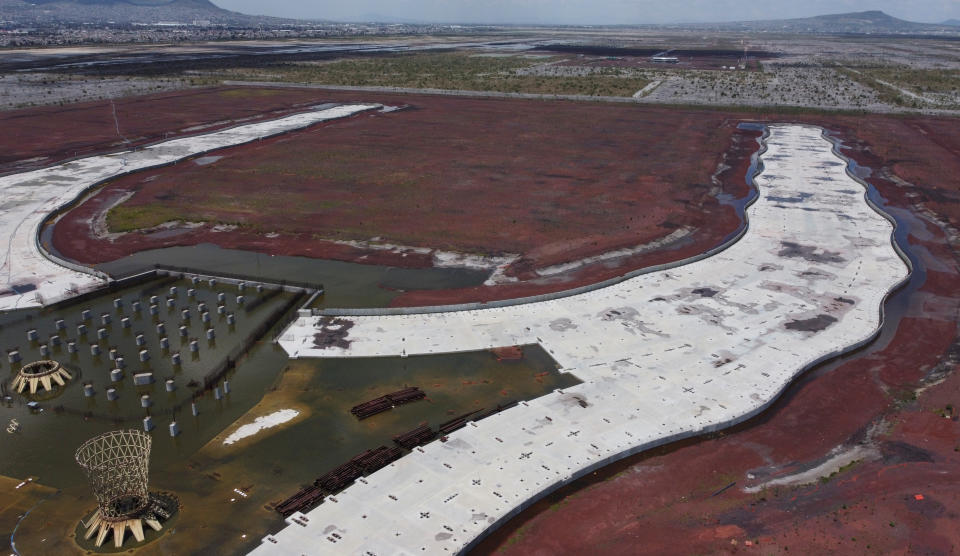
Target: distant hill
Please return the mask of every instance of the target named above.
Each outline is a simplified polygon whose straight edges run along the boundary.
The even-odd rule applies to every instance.
[[[208,0],[0,0],[0,21],[10,21],[23,25],[58,22],[73,23],[135,23],[146,24],[169,23],[232,25],[259,25],[272,23],[279,24],[286,20],[259,16],[250,16],[220,8]]]
[[[942,22],[941,25],[956,26],[960,26],[960,19],[949,19],[947,20]]]
[[[752,21],[697,25],[693,27],[758,32],[773,32],[798,34],[954,34],[959,31],[950,25],[917,23],[893,17],[881,11],[866,11],[860,12],[824,15],[806,18],[775,20]]]

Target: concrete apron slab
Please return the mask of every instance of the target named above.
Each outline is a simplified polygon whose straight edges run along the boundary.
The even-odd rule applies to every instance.
[[[870,341],[880,329],[884,297],[908,276],[909,269],[892,243],[893,224],[867,204],[864,186],[846,173],[846,165],[817,127],[771,126],[763,156],[764,170],[756,179],[760,197],[748,210],[749,229],[738,242],[716,255],[669,270],[647,274],[583,294],[548,301],[481,310],[384,316],[301,317],[281,336],[280,344],[294,357],[364,357],[440,353],[537,343],[584,383],[522,404],[453,433],[447,442],[433,442],[350,487],[306,514],[293,514],[281,532],[264,538],[255,555],[302,553],[386,554],[409,553],[443,554],[460,552],[534,501],[563,484],[615,460],[672,441],[734,425],[764,410],[800,372],[818,361]]]
[[[358,112],[377,108],[381,105],[344,105],[326,109],[301,113],[273,120],[234,127],[207,134],[170,140],[130,151],[78,159],[43,169],[0,177],[0,237],[7,237],[6,243],[0,246],[0,311],[43,305],[101,287],[107,282],[107,276],[64,261],[53,261],[38,243],[39,229],[49,214],[61,208],[104,181],[132,172],[173,163],[209,151],[241,144],[313,125],[320,122],[349,116]]]

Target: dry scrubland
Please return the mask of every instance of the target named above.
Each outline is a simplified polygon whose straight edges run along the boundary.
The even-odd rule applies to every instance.
[[[623,40],[603,49],[607,54],[578,54],[575,46],[552,51],[546,46],[534,51],[514,51],[418,53],[312,62],[277,63],[255,68],[234,68],[202,73],[205,77],[307,83],[336,86],[389,87],[617,97],[637,97],[640,102],[678,105],[714,105],[878,112],[933,111],[941,113],[960,109],[960,56],[960,50],[948,41],[931,41],[932,48],[925,49],[867,40],[842,41],[827,38],[796,44],[786,40],[769,39],[750,43],[742,57],[717,55],[736,52],[748,42],[731,41],[703,44],[683,50],[679,65],[650,64],[649,54],[637,55],[637,48],[650,45],[642,41]]]
[[[646,79],[614,69],[585,75],[535,74],[528,71],[531,67],[562,61],[563,57],[528,55],[480,55],[459,52],[455,53],[425,53],[373,58],[357,58],[343,60],[277,64],[263,70],[254,71],[243,69],[226,71],[215,75],[240,79],[314,83],[343,86],[371,86],[486,91],[520,93],[607,96],[631,96],[647,84]]]
[[[181,89],[189,86],[189,81],[178,78],[162,78],[158,79],[117,77],[107,77],[93,78],[79,75],[40,73],[14,73],[0,76],[0,110],[49,105],[63,106],[72,103],[125,97]]]

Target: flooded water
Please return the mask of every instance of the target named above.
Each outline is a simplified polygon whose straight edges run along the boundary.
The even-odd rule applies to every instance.
[[[454,268],[436,268],[416,269],[354,263],[289,256],[272,256],[244,250],[224,249],[211,244],[186,247],[173,247],[146,251],[94,267],[111,275],[128,275],[151,269],[156,265],[186,267],[211,273],[233,273],[267,281],[277,282],[287,279],[324,285],[326,293],[318,302],[317,307],[357,308],[364,307],[384,307],[400,293],[407,290],[460,288],[481,285],[489,275],[489,271]]]
[[[271,340],[281,331],[275,326],[253,343],[225,378],[231,391],[217,400],[212,390],[203,391],[204,376],[247,343],[250,336],[294,301],[295,294],[266,289],[259,295],[251,285],[244,289],[245,303],[239,306],[237,285],[160,278],[95,298],[54,307],[0,314],[0,348],[20,351],[21,363],[0,362],[0,372],[9,396],[0,405],[0,475],[34,480],[65,492],[55,503],[42,503],[19,525],[16,543],[24,553],[43,548],[65,553],[84,551],[72,541],[77,520],[87,516],[95,504],[73,454],[81,443],[97,434],[122,428],[142,429],[144,416],[152,417],[151,488],[176,493],[187,513],[175,520],[176,535],[165,534],[144,549],[149,553],[207,553],[230,545],[229,553],[252,547],[267,530],[278,528],[283,521],[271,506],[322,474],[369,448],[392,444],[391,437],[427,422],[434,426],[473,409],[492,408],[512,400],[529,400],[580,381],[557,371],[555,363],[539,346],[527,346],[519,361],[499,361],[489,351],[408,358],[293,360]],[[53,394],[21,395],[9,390],[13,378],[23,364],[45,358],[59,360],[74,378]],[[424,389],[428,398],[358,422],[349,411],[352,406],[408,385]],[[224,443],[224,432],[281,410],[297,413],[297,419],[229,445]],[[396,285],[417,276],[381,268],[364,277],[368,281],[333,299],[363,301],[363,288],[374,282],[393,279]],[[259,277],[283,276],[273,263],[300,264],[294,258],[270,257]],[[123,377],[116,383],[110,379],[117,362],[109,356],[112,348],[125,360]],[[135,386],[134,373],[153,372],[154,383]],[[149,314],[150,296],[158,296],[159,315]],[[211,322],[203,323],[197,304],[205,302]],[[83,384],[92,381],[95,395],[85,397]],[[176,420],[180,434],[171,438],[168,425]],[[20,425],[18,432],[4,432],[13,419]],[[173,393],[165,390],[168,377],[176,381]],[[224,294],[224,314],[218,314],[219,294]],[[208,259],[206,264],[229,271],[233,269]],[[107,388],[115,389],[118,399],[107,400]],[[171,355],[179,351],[182,363],[174,366]],[[68,353],[68,341],[77,343],[77,353]],[[39,401],[40,411],[27,407],[29,400]],[[140,362],[139,350],[147,350],[150,359]],[[235,325],[227,325],[227,312],[236,316]],[[201,267],[204,260],[177,261]],[[196,402],[200,415],[192,415],[190,401]],[[214,329],[215,340],[207,341],[207,328]],[[37,330],[38,340],[28,340],[30,329]],[[168,338],[170,349],[161,348],[161,337]],[[51,345],[49,356],[40,353],[43,345]],[[142,395],[149,395],[149,407],[142,407]],[[82,310],[90,310],[91,319],[83,321]],[[77,332],[80,324],[86,325],[86,337]],[[100,355],[91,354],[91,343],[99,347]],[[182,310],[190,309],[190,320],[183,320]],[[122,310],[113,306],[116,298],[122,299]],[[101,327],[108,337],[97,340]],[[197,353],[188,348],[197,339]],[[163,322],[165,336],[156,330]]]

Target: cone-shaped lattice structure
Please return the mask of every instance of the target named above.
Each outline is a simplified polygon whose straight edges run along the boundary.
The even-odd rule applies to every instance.
[[[22,393],[29,386],[29,394],[36,394],[39,384],[45,391],[54,391],[54,383],[62,387],[73,377],[58,362],[50,360],[43,360],[30,363],[21,368],[14,380],[13,387],[18,393]]]
[[[143,541],[142,520],[157,531],[160,527],[148,489],[148,472],[151,438],[148,434],[137,430],[122,430],[105,433],[87,441],[76,451],[76,461],[84,470],[98,503],[98,511],[87,525],[88,529],[86,535],[88,539],[98,530],[96,545],[100,546],[110,531],[114,532],[114,543],[117,548],[122,545],[126,529],[128,525],[138,541]]]

